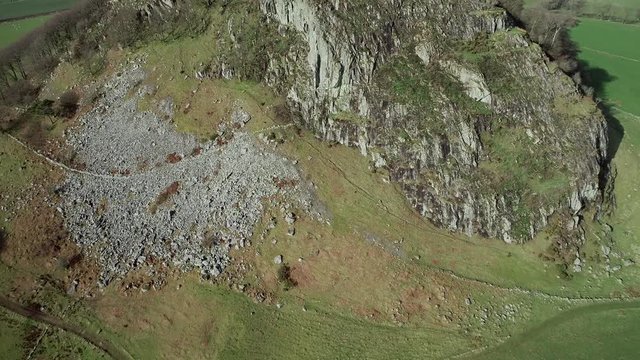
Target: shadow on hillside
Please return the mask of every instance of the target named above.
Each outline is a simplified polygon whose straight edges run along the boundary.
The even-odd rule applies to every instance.
[[[620,145],[625,133],[623,126],[614,114],[614,109],[613,105],[605,101],[606,95],[606,85],[614,81],[618,78],[608,73],[605,69],[591,66],[587,61],[580,61],[579,63],[583,86],[593,89],[594,98],[598,100],[598,106],[606,118],[609,141],[608,148],[608,155],[610,159],[614,158]]]

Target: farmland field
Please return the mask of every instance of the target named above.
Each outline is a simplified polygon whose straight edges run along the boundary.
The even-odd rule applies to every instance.
[[[617,0],[613,1],[609,0],[588,0],[582,12],[582,15],[603,18],[601,17],[623,20],[626,22],[638,22],[640,16],[638,11],[640,8],[640,0]]]
[[[77,0],[0,0],[0,21],[11,19],[28,17],[34,15],[50,13],[66,9],[72,6]]]
[[[631,25],[592,19],[582,19],[581,23],[571,33],[581,48],[580,59],[588,65],[587,73],[592,77],[598,96],[604,99],[617,108],[636,115],[640,115],[640,103],[637,97],[640,92],[640,48],[630,44],[636,44],[640,38],[640,26]]]
[[[554,358],[571,359],[631,359],[636,351],[637,344],[640,339],[640,327],[636,325],[640,319],[640,303],[636,302],[626,303],[617,303],[601,304],[575,308],[549,320],[537,327],[526,333],[511,339],[494,349],[481,354],[477,359],[550,359]]]
[[[40,16],[17,20],[2,22],[0,22],[0,48],[7,46],[20,38],[27,33],[45,23],[50,17],[50,15]]]

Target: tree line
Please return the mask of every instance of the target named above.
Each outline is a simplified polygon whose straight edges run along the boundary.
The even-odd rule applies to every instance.
[[[608,2],[587,4],[587,0],[545,0],[541,5],[552,10],[565,10],[570,11],[579,16],[584,16],[597,18],[627,23],[635,23],[640,22],[640,7],[632,7]]]
[[[498,0],[499,4],[518,20],[527,31],[531,39],[540,45],[549,56],[556,61],[562,70],[569,74],[574,74],[579,70],[577,59],[578,47],[571,39],[569,30],[578,23],[576,10],[583,6],[584,0],[544,0],[533,6],[525,6],[523,0]]]
[[[0,128],[7,129],[30,115],[65,117],[72,116],[78,100],[78,95],[68,92],[63,94],[59,99],[38,101],[38,95],[44,82],[63,58],[75,63],[79,63],[94,76],[105,66],[107,49],[114,47],[130,47],[150,39],[167,39],[200,32],[208,25],[199,2],[193,2],[197,6],[191,6],[191,2],[182,2],[173,9],[163,9],[164,13],[160,14],[157,9],[153,11],[155,18],[149,16],[149,12],[132,3],[114,2],[106,0],[82,0],[69,10],[56,14],[43,25],[0,51]]]
[[[0,51],[0,102],[11,107],[29,103],[37,96],[39,85],[51,72],[58,63],[60,58],[73,41],[76,45],[73,52],[73,56],[78,57],[86,56],[95,50],[96,42],[88,41],[93,31],[93,27],[98,23],[107,10],[106,3],[100,0],[85,0],[75,5],[72,9],[55,15],[41,27],[33,31]]]

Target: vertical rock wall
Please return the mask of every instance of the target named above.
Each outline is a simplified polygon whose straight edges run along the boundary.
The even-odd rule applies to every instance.
[[[295,53],[281,59],[272,59],[267,81],[272,84],[288,83],[287,97],[300,122],[322,139],[356,147],[378,167],[387,166],[393,180],[399,183],[411,204],[424,216],[441,226],[452,230],[501,238],[507,242],[528,240],[543,228],[554,213],[568,214],[568,228],[576,228],[585,205],[596,200],[600,196],[599,179],[607,170],[605,124],[602,115],[582,97],[573,82],[552,64],[537,45],[530,43],[523,31],[512,28],[513,23],[505,11],[483,1],[446,1],[442,0],[384,1],[261,0],[261,10],[281,27],[297,31],[307,44],[306,53]],[[503,151],[502,143],[518,146]]]

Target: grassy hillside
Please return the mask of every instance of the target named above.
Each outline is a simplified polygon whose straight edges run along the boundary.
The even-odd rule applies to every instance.
[[[34,358],[48,359],[71,358],[80,358],[89,360],[98,359],[109,359],[99,350],[76,337],[58,329],[52,329],[38,324],[32,321],[24,319],[19,316],[0,309],[0,351],[3,359],[25,359],[29,357]]]
[[[45,23],[50,17],[50,15],[44,15],[42,16],[32,17],[24,19],[0,22],[0,49],[12,43],[29,32]]]
[[[44,14],[58,11],[70,8],[78,0],[0,0],[0,21],[10,19],[27,17],[40,14]]]
[[[636,0],[587,0],[584,8],[582,14],[586,16],[590,16],[599,18],[612,19],[628,22],[636,22],[640,21],[640,1]]]

